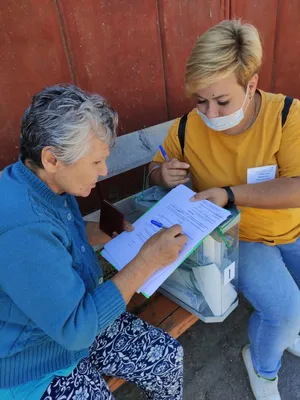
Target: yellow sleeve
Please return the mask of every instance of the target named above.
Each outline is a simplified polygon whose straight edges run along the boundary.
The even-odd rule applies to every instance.
[[[295,99],[291,107],[290,111],[283,129],[281,142],[279,150],[277,154],[277,158],[279,170],[279,177],[293,177],[300,176],[300,101]]]
[[[181,118],[178,118],[169,129],[168,133],[163,143],[163,146],[167,154],[169,159],[175,158],[179,160],[180,161],[184,161],[183,158],[182,154],[181,147],[178,137],[178,130],[180,119]],[[162,163],[165,161],[160,151],[158,150],[153,159],[154,162]]]

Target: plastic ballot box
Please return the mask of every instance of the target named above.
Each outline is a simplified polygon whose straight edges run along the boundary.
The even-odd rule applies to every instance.
[[[231,210],[231,216],[208,236],[202,242],[199,246],[161,286],[160,291],[187,310],[196,315],[204,322],[221,322],[238,306],[238,271],[239,227],[240,215],[236,208]]]
[[[207,323],[212,322],[221,322],[238,306],[238,272],[239,250],[239,229],[240,215],[239,210],[235,207],[230,209],[231,215],[209,235],[208,235],[180,266],[172,273],[159,289],[163,294]],[[128,221],[134,222],[158,202],[169,190],[155,186],[142,192],[116,203],[116,207],[125,214]]]

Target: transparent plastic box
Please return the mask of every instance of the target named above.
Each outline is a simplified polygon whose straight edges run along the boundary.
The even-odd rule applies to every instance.
[[[160,289],[162,293],[186,309],[200,318],[203,322],[221,322],[238,306],[238,288],[239,226],[240,216],[236,208],[231,210],[232,216],[203,240],[199,246],[179,267],[164,283]]]
[[[152,187],[144,191],[115,203],[114,204],[126,217],[129,222],[133,223],[152,207],[165,195],[169,192],[169,190],[156,186]]]
[[[230,210],[232,215],[200,243],[197,248],[173,273],[158,290],[206,323],[215,322],[222,322],[238,306],[238,271],[239,249],[239,229],[240,215],[236,207]],[[169,190],[155,186],[142,192],[114,204],[118,209],[123,212],[128,220],[133,223],[165,195]]]

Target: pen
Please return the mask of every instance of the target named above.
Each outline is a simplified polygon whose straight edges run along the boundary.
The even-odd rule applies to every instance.
[[[168,229],[168,227],[164,226],[161,222],[154,220],[149,221],[155,226],[162,229]],[[186,233],[182,232],[182,234],[186,236],[190,239],[191,239],[190,236],[189,237]],[[181,234],[177,235],[178,236]]]
[[[155,226],[159,228],[167,229],[169,228],[165,227],[162,223],[155,220],[151,220],[151,223]]]
[[[161,144],[160,146],[159,144],[159,148],[165,160],[165,161],[169,161],[169,159],[166,152]]]

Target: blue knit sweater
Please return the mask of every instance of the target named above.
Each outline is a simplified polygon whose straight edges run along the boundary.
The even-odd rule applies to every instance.
[[[13,387],[74,364],[87,355],[89,347],[99,333],[125,311],[125,305],[122,295],[112,281],[100,284],[102,272],[92,248],[88,243],[83,220],[74,197],[69,195],[57,195],[19,160],[4,170],[0,179],[0,373],[0,388]]]

